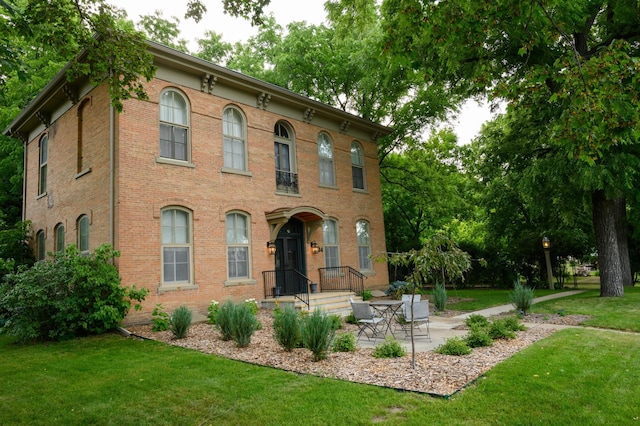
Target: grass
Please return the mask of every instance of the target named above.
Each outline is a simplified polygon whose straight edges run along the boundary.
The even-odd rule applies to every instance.
[[[497,366],[475,384],[448,400],[372,386],[296,374],[225,359],[155,342],[127,339],[113,334],[49,344],[15,345],[6,337],[0,337],[3,361],[0,365],[0,424],[59,425],[93,424],[102,425],[226,424],[233,425],[299,424],[303,425],[405,424],[487,425],[492,424],[628,424],[640,416],[640,406],[618,402],[635,400],[640,392],[640,374],[635,357],[640,349],[640,335],[573,329],[560,332],[536,344]]]
[[[599,298],[599,290],[592,290],[576,295],[538,303],[533,305],[532,312],[553,314],[557,313],[590,315],[592,318],[584,322],[583,325],[629,331],[640,332],[640,291],[640,287],[625,287],[625,297],[617,298]]]
[[[450,310],[471,311],[479,310],[501,305],[510,304],[509,294],[514,290],[510,289],[462,289],[458,290],[452,289],[447,290],[449,298],[453,298],[470,299],[454,303],[447,303],[446,309]],[[536,289],[534,295],[537,297],[558,293],[558,289],[554,291],[546,289]]]

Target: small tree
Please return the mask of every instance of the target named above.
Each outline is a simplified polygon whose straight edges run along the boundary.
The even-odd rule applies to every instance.
[[[452,279],[459,278],[464,279],[464,273],[471,268],[471,256],[457,247],[454,241],[443,234],[436,234],[419,249],[403,253],[395,253],[388,256],[388,262],[392,265],[407,267],[411,272],[405,279],[411,284],[412,300],[416,287],[420,287],[436,277],[442,277],[443,285],[447,276]],[[411,326],[412,362],[412,367],[415,368],[415,345],[413,331]],[[410,308],[413,309],[413,303]]]

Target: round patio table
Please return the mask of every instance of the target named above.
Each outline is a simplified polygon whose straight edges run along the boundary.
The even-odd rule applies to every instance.
[[[395,339],[395,335],[391,328],[391,324],[394,319],[397,319],[397,315],[404,303],[403,301],[397,300],[379,300],[368,303],[370,306],[385,319],[386,324],[387,322],[386,332],[390,332]]]

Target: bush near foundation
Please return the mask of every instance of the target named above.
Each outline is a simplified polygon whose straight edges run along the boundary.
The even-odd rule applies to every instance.
[[[62,252],[57,253],[49,259],[37,262],[33,267],[5,276],[0,288],[0,333],[14,336],[24,341],[33,340],[62,340],[87,335],[103,333],[116,327],[124,318],[135,301],[135,310],[140,309],[140,303],[146,296],[149,290],[132,287],[122,287],[118,272],[112,261],[120,253],[108,245],[99,246],[91,255],[82,255],[75,246],[71,245]]]

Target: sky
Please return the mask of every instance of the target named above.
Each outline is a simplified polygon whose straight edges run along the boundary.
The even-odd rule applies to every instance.
[[[187,7],[187,0],[107,0],[113,5],[126,10],[129,19],[135,22],[139,21],[140,15],[151,15],[157,10],[162,11],[165,19],[175,16],[180,20],[181,37],[187,41],[190,50],[196,50],[197,45],[194,41],[199,38],[204,38],[205,31],[212,30],[222,35],[223,41],[233,43],[244,41],[257,33],[257,29],[251,26],[249,21],[241,18],[235,18],[223,13],[222,0],[205,0],[207,12],[200,24],[184,18]],[[310,24],[319,25],[325,21],[326,14],[324,8],[325,0],[299,0],[294,3],[292,0],[271,0],[270,4],[265,9],[266,14],[273,13],[277,23],[285,27],[292,22],[305,21]],[[489,108],[486,104],[479,104],[475,101],[468,101],[461,109],[459,116],[451,119],[450,123],[458,137],[458,143],[463,144],[469,143],[473,137],[477,136],[483,123],[492,118]]]

